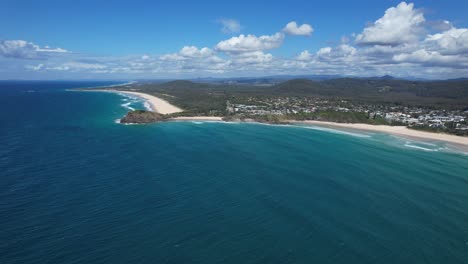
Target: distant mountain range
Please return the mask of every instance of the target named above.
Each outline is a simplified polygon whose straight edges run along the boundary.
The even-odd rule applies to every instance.
[[[221,78],[193,78],[189,80],[196,82],[223,83],[254,84],[258,85],[273,84],[295,79],[307,79],[317,81],[321,81],[334,79],[347,78],[359,79],[374,80],[395,80],[426,81],[426,79],[416,78],[399,78],[392,76],[388,75],[371,77],[353,77],[338,75],[271,75],[273,76],[253,77],[243,77]]]

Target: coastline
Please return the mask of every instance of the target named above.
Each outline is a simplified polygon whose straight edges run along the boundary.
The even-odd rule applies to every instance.
[[[195,116],[191,117],[187,116],[187,117],[182,116],[180,117],[176,117],[168,119],[170,121],[224,121],[223,118],[224,117],[210,116]]]
[[[454,135],[413,130],[403,126],[374,125],[359,123],[340,123],[321,121],[308,120],[304,121],[292,120],[287,120],[291,124],[313,125],[345,130],[349,129],[353,130],[375,132],[383,133],[408,138],[435,141],[439,141],[454,144],[461,147],[466,150],[468,147],[468,137],[463,137]],[[222,117],[204,116],[197,116],[195,117],[179,117],[170,119],[167,121],[224,121]],[[259,123],[254,121],[241,121],[247,123]]]
[[[458,145],[464,148],[468,148],[468,137],[463,137],[454,135],[414,130],[408,128],[404,126],[373,125],[368,124],[356,123],[338,123],[322,121],[316,121],[312,120],[300,121],[290,120],[291,123],[296,124],[315,125],[328,127],[332,128],[351,129],[364,131],[377,132],[410,138],[414,138],[433,141],[441,141]]]
[[[180,112],[184,111],[182,109],[171,104],[165,100],[160,98],[153,95],[148,94],[140,92],[131,91],[127,91],[108,89],[91,89],[87,90],[80,90],[82,91],[105,92],[118,93],[130,95],[138,97],[143,99],[149,104],[152,111],[162,114],[171,114]]]
[[[300,121],[298,120],[287,120],[288,123],[292,124],[313,125],[338,129],[348,129],[383,133],[402,137],[433,141],[439,141],[454,144],[463,148],[464,149],[468,149],[468,137],[464,137],[447,134],[413,130],[403,126],[374,125],[359,123],[339,123],[323,121],[309,120]],[[167,101],[152,95],[140,92],[130,91],[125,91],[110,89],[90,89],[85,91],[108,92],[126,94],[139,97],[145,100],[149,104],[152,111],[162,114],[170,114],[184,111],[182,109],[169,103]],[[224,121],[223,117],[215,116],[181,116],[167,119],[167,121]],[[254,119],[242,122],[250,122],[255,123]]]
[[[136,83],[136,81],[132,81],[128,82],[122,83],[107,85],[99,86],[81,87],[82,88],[66,89],[70,91],[80,90],[82,89],[86,91],[86,89],[93,89],[97,90],[99,89],[115,87],[131,85]]]

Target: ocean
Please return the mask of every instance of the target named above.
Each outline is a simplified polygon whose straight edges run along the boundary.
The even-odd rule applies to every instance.
[[[66,91],[70,88],[110,85],[116,82],[35,82],[1,81],[0,86],[0,263],[313,263],[468,263],[468,156],[442,143],[419,142],[377,133],[341,131],[319,127],[263,125],[259,124],[209,122],[170,122],[147,125],[123,125],[115,122],[130,109],[145,109],[140,99],[108,93]]]

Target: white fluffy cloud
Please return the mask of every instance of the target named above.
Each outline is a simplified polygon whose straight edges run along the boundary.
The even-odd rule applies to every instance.
[[[210,49],[206,47],[199,49],[195,46],[186,46],[182,48],[179,53],[183,56],[186,57],[195,58],[212,56],[213,55],[213,51]]]
[[[414,9],[414,3],[407,4],[406,2],[401,2],[398,6],[387,9],[384,16],[377,20],[370,26],[365,28],[361,34],[357,35],[356,40],[357,43],[365,45],[399,45],[414,42],[418,40],[424,32],[423,26],[425,21],[424,15],[421,11]]]
[[[319,56],[325,56],[331,53],[332,49],[331,47],[326,47],[319,49],[316,54]]]
[[[404,50],[400,52],[396,52],[393,57],[393,60],[398,63],[412,63],[427,67],[434,66],[440,66],[456,68],[464,68],[468,67],[468,29],[464,28],[457,28],[453,27],[437,34],[429,35],[422,41],[413,47],[413,49]]]
[[[454,66],[463,67],[468,67],[468,58],[464,58],[459,56],[451,55],[443,55],[436,51],[429,51],[422,49],[410,53],[406,54],[399,54],[394,56],[393,59],[398,62],[413,63],[419,64],[422,66],[443,66],[456,67]]]
[[[323,48],[318,51],[317,54],[318,57],[327,59],[334,58],[344,58],[355,55],[357,53],[357,49],[349,45],[345,44],[342,44],[334,48],[328,47]]]
[[[23,59],[39,59],[47,57],[48,54],[55,53],[65,53],[69,51],[59,48],[51,48],[47,46],[41,47],[33,43],[22,40],[4,40],[0,42],[0,55],[7,57]]]
[[[242,65],[249,64],[263,64],[271,62],[273,58],[273,55],[269,53],[265,53],[261,51],[253,51],[255,52],[251,52],[241,53],[236,55],[232,57],[233,63]]]
[[[284,33],[277,33],[270,36],[266,35],[258,37],[254,35],[246,35],[242,34],[237,37],[233,37],[227,40],[222,41],[217,44],[215,48],[217,51],[229,53],[239,53],[246,52],[261,51],[268,50],[280,47],[282,45],[284,38]]]
[[[310,54],[308,50],[305,50],[303,51],[295,58],[299,61],[308,61],[312,59],[312,54]]]
[[[210,49],[206,47],[200,49],[195,46],[184,46],[179,52],[170,54],[167,54],[160,56],[161,61],[162,60],[168,60],[179,61],[192,59],[197,58],[205,58],[216,57],[213,51],[213,50]]]
[[[430,35],[426,38],[425,42],[430,45],[430,48],[439,50],[443,54],[464,54],[468,53],[468,28],[462,28],[458,29],[456,28],[452,28],[448,30],[438,34]]]
[[[179,52],[170,54],[166,54],[159,57],[159,61],[155,62],[158,66],[158,71],[161,70],[161,71],[165,70],[171,72],[195,72],[198,70],[202,72],[221,73],[229,66],[230,62],[216,55],[214,51],[206,47],[202,48],[198,48],[195,46],[184,46]]]
[[[308,24],[303,24],[299,26],[297,24],[295,21],[291,21],[283,28],[283,32],[290,35],[294,35],[309,36],[312,34],[313,30],[312,26]]]
[[[236,33],[240,32],[241,28],[239,21],[232,19],[220,19],[219,22],[222,26],[221,30],[222,32],[227,34]]]
[[[305,24],[299,26],[293,21],[289,23],[279,33],[258,36],[249,34],[241,34],[219,42],[212,47],[199,47],[188,45],[173,53],[157,55],[124,56],[120,57],[108,56],[99,57],[69,52],[59,48],[41,47],[33,43],[20,40],[0,41],[0,77],[19,76],[14,74],[26,70],[27,76],[43,78],[50,71],[50,76],[85,76],[89,78],[129,77],[154,78],[214,76],[220,75],[239,76],[286,74],[320,74],[374,76],[388,74],[402,77],[445,78],[468,77],[468,28],[456,28],[451,22],[444,20],[426,21],[421,10],[415,9],[414,5],[403,2],[394,7],[387,9],[382,17],[364,29],[360,35],[348,35],[356,41],[349,41],[346,36],[336,44],[315,49],[305,49],[296,56],[289,58],[275,56],[272,50],[280,47],[289,35],[309,35],[314,31]],[[231,33],[237,30],[235,24],[231,27],[226,21],[226,29]],[[31,65],[29,60],[20,59],[47,59]]]
[[[47,69],[51,70],[64,71],[80,71],[99,70],[103,70],[107,68],[107,66],[102,64],[96,63],[89,63],[72,61],[72,62],[65,63],[61,65],[47,68]]]

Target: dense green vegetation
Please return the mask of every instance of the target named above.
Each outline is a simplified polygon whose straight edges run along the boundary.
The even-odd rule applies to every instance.
[[[235,120],[240,120],[282,124],[292,120],[309,120],[326,121],[342,123],[363,123],[379,125],[406,125],[405,118],[418,118],[419,113],[445,116],[448,112],[452,117],[458,115],[467,116],[463,111],[468,111],[468,80],[430,81],[416,81],[398,80],[390,78],[367,79],[349,78],[340,78],[317,81],[306,79],[295,79],[269,85],[236,84],[216,83],[201,83],[189,81],[172,81],[163,83],[149,82],[107,88],[112,89],[135,91],[151,94],[164,99],[185,110],[183,112],[166,115],[152,114],[145,111],[133,111],[123,118],[123,122],[137,123],[156,122],[179,116],[222,116],[226,121]],[[463,130],[456,125],[466,126],[466,121],[443,124],[438,128],[434,128],[431,123],[426,121],[410,128],[415,129],[461,135],[468,135],[468,130]],[[396,112],[400,118],[383,119],[387,112]],[[247,83],[255,83],[249,79]]]
[[[341,123],[363,123],[379,125],[392,125],[384,119],[379,117],[374,119],[368,117],[367,113],[353,112],[322,111],[318,112],[310,113],[303,113],[280,115],[253,115],[239,114],[227,116],[223,119],[227,121],[244,120],[252,120],[260,122],[281,124],[279,123],[286,123],[290,120],[295,120],[299,121],[310,120],[325,121]]]
[[[308,113],[304,113],[292,114],[288,115],[290,119],[299,120],[311,120],[326,121],[342,123],[358,123],[379,124],[388,124],[384,119],[380,117],[375,118],[369,118],[367,113],[357,112],[348,112],[326,111],[318,111],[320,112]]]
[[[141,124],[157,122],[165,120],[167,117],[158,113],[153,112],[151,111],[139,110],[135,110],[133,111],[129,111],[126,116],[121,119],[119,123],[126,123]]]
[[[184,116],[207,115],[223,116],[225,113],[227,96],[227,92],[224,90],[222,85],[215,85],[195,83],[188,81],[175,81],[171,82],[158,84],[146,84],[137,86],[131,88],[135,88],[139,91],[154,95],[164,99],[173,104],[185,110],[183,113],[176,114],[175,116],[180,115]]]
[[[238,113],[233,115],[227,111],[227,102],[239,105],[254,105],[271,110],[277,109],[274,104],[279,101],[284,109],[291,103],[307,104],[312,101],[343,107],[355,105],[367,106],[371,105],[373,109],[381,109],[381,105],[386,107],[397,106],[420,107],[426,109],[468,110],[468,80],[438,81],[415,81],[397,80],[388,78],[376,79],[363,79],[341,78],[319,81],[314,81],[307,79],[295,79],[268,86],[213,83],[199,83],[188,81],[174,81],[163,83],[141,83],[112,88],[116,89],[138,91],[154,95],[182,108],[184,112],[163,116],[167,118],[179,116],[221,116],[228,120],[250,120],[271,123],[284,123],[288,120],[315,120],[348,123],[356,123],[405,125],[396,121],[390,124],[382,117],[372,118],[363,111],[339,111],[322,109],[318,111],[307,113],[300,111],[295,114],[258,114]],[[466,131],[458,130],[454,128],[440,129],[425,127],[412,127],[435,132],[445,132],[467,135]],[[141,118],[144,122],[152,119],[143,112],[132,117]]]
[[[439,81],[410,81],[404,80],[366,79],[341,78],[318,82],[304,79],[299,79],[287,81],[271,87],[276,92],[285,95],[310,95],[328,97],[335,97],[344,98],[358,102],[377,103],[387,103],[399,105],[420,106],[437,108],[456,109],[462,109],[468,107],[468,80]]]
[[[270,86],[239,85],[221,84],[197,83],[189,81],[175,81],[164,83],[148,83],[136,85],[130,88],[159,96],[184,109],[187,114],[195,115],[199,114],[225,116],[226,100],[231,100],[237,103],[248,103],[248,98],[254,97],[288,97],[292,96],[328,98],[333,99],[339,98],[349,100],[356,103],[372,103],[409,106],[421,106],[427,108],[442,109],[454,109],[459,110],[468,109],[468,80],[438,81],[414,81],[387,79],[367,79],[342,78],[320,81],[314,81],[306,79],[294,79]]]

